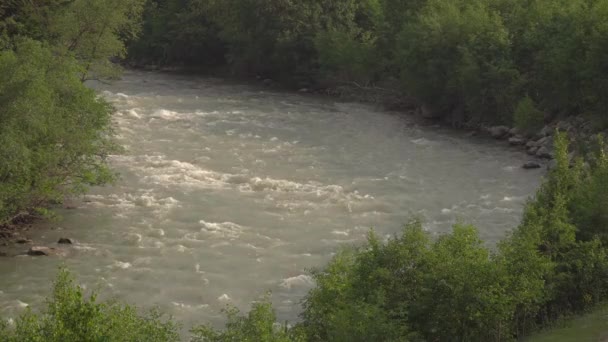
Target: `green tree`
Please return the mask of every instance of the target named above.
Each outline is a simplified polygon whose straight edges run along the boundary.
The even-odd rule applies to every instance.
[[[462,122],[466,120],[504,122],[510,121],[514,106],[514,99],[518,92],[518,73],[513,64],[510,55],[511,43],[508,30],[498,12],[493,9],[486,0],[463,1],[438,1],[430,0],[412,22],[406,23],[399,37],[397,48],[399,52],[397,56],[402,74],[402,80],[407,91],[438,113],[445,115],[452,115],[455,122]]]
[[[162,342],[179,341],[178,326],[170,320],[163,320],[160,314],[153,311],[145,315],[138,315],[136,308],[113,301],[105,302],[98,302],[95,294],[85,296],[83,289],[75,283],[74,279],[65,269],[61,269],[55,282],[51,298],[47,302],[46,309],[41,315],[28,310],[16,320],[13,327],[8,327],[4,322],[0,322],[0,342],[33,341],[61,342],[66,341],[128,341],[132,342],[141,341],[155,341]]]
[[[0,80],[0,143],[3,147],[0,151],[0,222],[4,223],[18,215],[31,213],[51,202],[61,201],[65,196],[81,193],[90,185],[99,185],[111,181],[114,176],[109,170],[106,164],[107,155],[117,150],[111,139],[110,121],[111,108],[107,103],[97,97],[94,91],[83,86],[78,76],[79,69],[75,61],[55,55],[46,45],[30,40],[25,40],[17,43],[15,51],[0,52],[0,72],[4,76]]]
[[[224,310],[228,320],[226,324],[225,330],[219,331],[208,325],[199,326],[191,330],[193,336],[192,341],[197,342],[229,342],[233,341],[252,342],[301,342],[305,341],[304,336],[297,331],[290,331],[288,327],[276,323],[276,316],[267,296],[261,301],[254,303],[250,312],[245,316],[240,314],[240,311],[234,307],[229,307]]]

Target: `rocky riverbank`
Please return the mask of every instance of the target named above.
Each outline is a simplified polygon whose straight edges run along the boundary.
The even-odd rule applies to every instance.
[[[505,126],[481,126],[472,130],[477,134],[484,134],[498,140],[503,140],[511,146],[525,150],[527,154],[539,159],[551,160],[554,158],[553,143],[553,136],[558,131],[567,133],[571,143],[570,148],[570,156],[571,160],[581,157],[586,160],[589,150],[597,141],[597,135],[600,134],[606,136],[607,132],[596,129],[591,121],[586,119],[581,116],[571,116],[551,122],[535,133],[523,133],[519,129]],[[550,168],[554,163],[549,163]]]
[[[511,127],[503,125],[492,126],[480,124],[471,125],[460,122],[442,121],[440,116],[435,115],[422,106],[418,105],[416,101],[395,90],[394,85],[388,85],[384,87],[361,87],[357,85],[343,85],[333,87],[314,90],[314,93],[340,98],[346,100],[380,105],[390,110],[397,110],[426,120],[469,131],[469,136],[485,136],[503,141],[513,148],[524,150],[532,159],[521,166],[526,169],[534,169],[542,167],[541,161],[545,160],[548,170],[554,165],[553,136],[558,131],[567,133],[570,141],[570,156],[573,161],[577,156],[587,160],[590,147],[596,145],[598,133],[608,137],[608,130],[602,131],[595,126],[592,121],[581,116],[572,116],[554,120],[544,126],[537,132],[524,132],[515,127]]]

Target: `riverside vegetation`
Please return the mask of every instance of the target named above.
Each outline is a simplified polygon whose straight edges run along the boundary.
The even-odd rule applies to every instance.
[[[0,3],[0,166],[0,222],[7,223],[28,215],[45,215],[49,205],[114,179],[105,159],[118,148],[112,143],[111,107],[83,85],[85,80],[118,77],[117,67],[110,59],[125,57],[140,64],[226,67],[240,74],[261,75],[301,86],[343,82],[369,86],[390,83],[414,98],[430,112],[454,122],[499,123],[518,126],[522,131],[534,132],[554,117],[586,116],[601,128],[605,121],[606,81],[608,42],[608,0],[548,1],[465,0],[451,1],[345,0],[300,2],[284,0],[233,1],[53,0],[36,1],[11,0]],[[402,233],[384,242],[371,232],[365,245],[342,249],[327,266],[312,272],[316,285],[303,302],[302,321],[292,326],[278,323],[267,298],[255,303],[246,316],[229,307],[224,331],[205,325],[191,329],[193,341],[504,341],[520,339],[564,317],[588,311],[604,301],[608,293],[608,159],[602,136],[585,145],[587,160],[570,160],[567,133],[556,133],[554,139],[556,164],[533,199],[527,203],[521,225],[494,248],[487,248],[471,225],[457,224],[452,233],[433,240],[417,219],[406,225]],[[61,270],[45,312],[38,314],[28,310],[20,318],[0,322],[0,341],[179,341],[179,325],[156,312],[143,315],[133,307],[115,302],[97,302],[95,295],[88,297],[65,270]]]

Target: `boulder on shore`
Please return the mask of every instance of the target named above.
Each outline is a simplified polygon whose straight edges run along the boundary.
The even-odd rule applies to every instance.
[[[526,152],[527,152],[528,155],[535,156],[539,148],[540,147],[532,147],[528,148]]]
[[[541,167],[540,163],[533,161],[525,163],[522,167],[524,169],[537,169],[541,168]]]
[[[544,126],[539,133],[539,135],[543,137],[550,136],[552,132],[552,128],[548,126]]]
[[[515,146],[522,146],[526,144],[526,139],[520,136],[516,136],[509,138],[509,140],[508,141],[510,145]]]
[[[536,141],[531,140],[526,143],[526,147],[529,149],[532,148],[537,147],[539,146],[537,142],[538,141]]]
[[[505,126],[493,126],[495,127],[490,127],[488,131],[493,138],[498,139],[505,138],[503,137],[507,136],[510,130],[509,127]]]
[[[543,146],[541,146],[536,153],[536,156],[540,158],[548,159],[552,159],[553,157],[552,153],[550,151],[547,147]]]

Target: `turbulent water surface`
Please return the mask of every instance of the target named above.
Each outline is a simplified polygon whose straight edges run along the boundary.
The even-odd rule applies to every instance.
[[[489,140],[476,140],[436,127],[422,127],[413,120],[362,105],[281,92],[212,79],[150,73],[128,72],[123,80],[110,85],[94,85],[102,96],[117,106],[116,127],[119,142],[126,148],[125,154],[111,157],[111,163],[122,176],[116,185],[94,190],[77,202],[78,209],[61,211],[62,221],[47,224],[31,233],[35,242],[53,246],[61,235],[79,240],[66,258],[0,257],[0,314],[14,315],[29,304],[40,305],[61,262],[66,264],[87,288],[97,288],[105,295],[123,299],[142,307],[158,306],[189,325],[194,322],[223,322],[219,311],[228,302],[247,309],[250,302],[270,289],[280,319],[295,320],[299,311],[298,302],[313,284],[305,269],[323,265],[341,245],[360,242],[371,227],[383,235],[396,233],[412,214],[423,216],[430,232],[446,232],[458,219],[478,225],[483,239],[493,243],[517,224],[525,201],[538,185],[542,171],[525,171],[520,168],[527,156]]]

